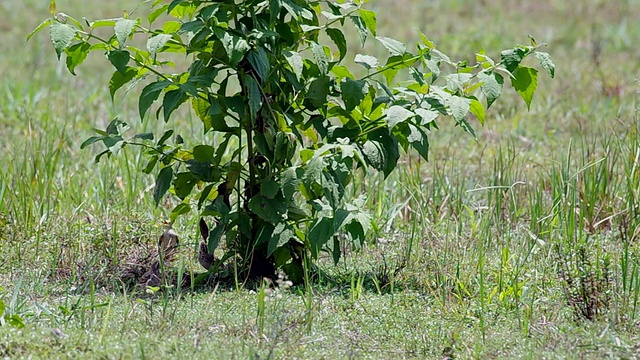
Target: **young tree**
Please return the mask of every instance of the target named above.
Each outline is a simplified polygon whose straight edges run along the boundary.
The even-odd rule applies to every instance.
[[[553,78],[554,66],[550,58],[532,38],[531,44],[503,51],[498,62],[479,52],[474,63],[453,61],[423,35],[413,52],[403,42],[377,34],[376,13],[364,8],[366,1],[259,0],[171,1],[155,0],[147,13],[148,28],[140,18],[123,18],[80,22],[52,8],[53,18],[44,21],[32,34],[48,26],[57,57],[66,54],[66,64],[72,75],[90,51],[104,52],[115,70],[109,83],[111,96],[127,82],[145,81],[139,99],[139,115],[143,119],[156,101],[160,104],[154,116],[169,122],[174,111],[182,105],[190,105],[214,145],[202,144],[187,149],[171,129],[156,139],[155,134],[138,134],[126,139],[123,132],[127,125],[118,119],[82,144],[81,148],[100,141],[107,147],[96,159],[129,145],[144,145],[148,161],[142,172],[158,174],[153,194],[156,205],[168,191],[183,201],[171,212],[171,219],[197,208],[203,217],[214,218],[204,249],[211,255],[224,238],[226,255],[210,267],[214,272],[222,262],[233,259],[244,274],[271,275],[276,268],[282,269],[294,280],[300,281],[305,258],[316,259],[321,251],[329,252],[337,263],[341,255],[340,242],[347,239],[359,247],[371,229],[371,219],[363,208],[363,198],[347,199],[344,193],[356,170],[370,167],[389,175],[396,167],[401,151],[414,151],[427,160],[429,149],[428,135],[441,117],[453,118],[454,123],[473,136],[468,117],[473,114],[483,125],[487,108],[501,95],[506,77],[529,107],[537,84],[538,71],[521,63],[531,53]],[[363,46],[371,35],[389,51],[389,57],[383,60],[364,54],[349,54],[344,28],[353,25]],[[192,61],[186,72],[169,73],[164,53],[182,53]],[[113,35],[107,39],[95,35],[94,29],[113,27]],[[129,40],[134,36],[146,38],[146,48],[135,47]],[[352,61],[367,72],[358,78],[347,65]],[[156,27],[156,20],[164,13],[174,18]],[[401,83],[394,80],[403,73]]]

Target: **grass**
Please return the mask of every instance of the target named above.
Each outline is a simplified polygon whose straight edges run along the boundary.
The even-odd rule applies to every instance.
[[[113,266],[141,247],[154,243],[171,208],[171,201],[155,209],[150,198],[153,178],[137,172],[144,162],[136,148],[96,165],[92,159],[99,149],[78,150],[82,141],[118,114],[137,130],[164,131],[162,122],[137,120],[135,92],[110,102],[106,84],[112,71],[101,57],[90,58],[74,78],[57,61],[45,33],[23,46],[26,34],[48,15],[46,2],[4,2],[0,39],[7,50],[0,55],[0,242],[0,297],[9,313],[21,316],[26,327],[0,326],[0,356],[11,358],[144,358],[148,357],[225,358],[634,358],[640,354],[640,270],[638,240],[640,233],[640,147],[638,131],[636,82],[639,30],[631,24],[640,15],[633,1],[604,2],[593,0],[572,4],[554,0],[541,4],[503,0],[431,2],[408,0],[393,2],[373,1],[369,5],[378,12],[380,34],[417,42],[417,28],[455,58],[466,58],[483,47],[492,55],[532,35],[548,44],[558,68],[556,80],[542,79],[530,112],[512,91],[489,111],[485,127],[477,126],[478,142],[442,120],[440,131],[432,132],[430,163],[405,155],[399,170],[384,181],[379,173],[360,178],[352,189],[355,196],[368,193],[367,205],[380,230],[360,253],[350,252],[338,266],[320,261],[327,276],[308,286],[274,289],[256,284],[247,288],[220,287],[199,291],[173,291],[151,295],[124,293],[109,280]],[[118,16],[123,9],[133,9],[136,1],[116,1],[89,6],[87,1],[58,1],[59,10],[90,18]],[[192,215],[175,224],[182,241],[179,262],[188,272],[196,267],[197,215]],[[179,131],[200,142],[198,122],[185,113],[176,121]],[[382,55],[382,49],[372,46],[366,50]]]

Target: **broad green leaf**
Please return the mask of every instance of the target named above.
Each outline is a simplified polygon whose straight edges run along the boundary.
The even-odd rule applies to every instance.
[[[260,185],[260,194],[264,196],[269,199],[273,199],[277,195],[280,190],[280,185],[275,181],[271,179],[265,179]]]
[[[354,62],[359,64],[370,70],[370,69],[374,69],[378,67],[379,63],[378,59],[372,56],[368,55],[357,54],[354,59]]]
[[[154,201],[157,206],[164,195],[168,190],[170,188],[173,177],[173,170],[171,166],[169,166],[162,169],[159,173],[157,177],[153,193]]]
[[[313,13],[309,10],[299,5],[295,2],[291,0],[281,0],[282,7],[284,7],[290,15],[296,19],[301,19],[313,20]],[[303,4],[307,4],[307,2],[302,2]]]
[[[291,238],[294,238],[295,236],[293,229],[289,226],[281,222],[276,225],[271,237],[269,241],[267,253],[269,257],[276,249],[277,249],[287,244]]]
[[[172,36],[168,34],[158,34],[148,39],[146,46],[152,58],[155,59],[158,51],[164,47],[166,43],[170,40]]]
[[[160,16],[167,12],[167,10],[169,6],[169,4],[164,4],[166,5],[161,6],[149,13],[148,18],[148,20],[149,24],[153,24],[154,21]]]
[[[406,52],[406,45],[399,41],[388,37],[378,36],[375,38],[386,48],[392,56],[403,56]]]
[[[194,160],[200,162],[212,162],[214,155],[214,151],[215,151],[213,147],[209,145],[198,145],[194,147],[192,152]]]
[[[144,87],[139,98],[139,105],[138,103],[139,110],[139,114],[142,121],[147,111],[152,104],[158,97],[165,88],[172,83],[166,80],[161,81],[153,82]]]
[[[487,99],[487,108],[489,108],[501,94],[502,92],[504,80],[502,76],[499,73],[495,72],[487,74],[487,73],[482,72],[477,75],[479,80],[482,84],[481,88]]]
[[[318,78],[311,82],[307,95],[307,98],[312,106],[316,108],[320,108],[324,106],[327,102],[327,98],[329,94],[329,89],[330,79],[325,76]]]
[[[412,124],[407,124],[410,132],[408,136],[407,135],[407,140],[411,145],[418,153],[422,158],[428,161],[428,157],[429,147],[428,137],[425,131],[418,127]]]
[[[478,100],[474,99],[472,99],[470,103],[470,105],[469,109],[478,119],[482,126],[483,124],[484,126],[485,118],[485,111],[484,107]]]
[[[129,19],[119,19],[115,24],[114,28],[115,34],[119,44],[120,48],[123,48],[125,44],[127,39],[132,33],[137,23],[137,21]]]
[[[111,63],[120,73],[124,75],[127,69],[127,65],[130,59],[130,53],[125,50],[114,50],[109,52],[108,53],[108,59]]]
[[[77,30],[70,25],[57,22],[55,22],[50,25],[49,34],[50,32],[50,37],[58,58],[59,60],[63,51],[70,46],[76,34]]]
[[[341,93],[342,99],[345,104],[345,108],[347,111],[351,111],[357,107],[362,102],[365,97],[366,93],[365,89],[367,84],[365,80],[353,80],[345,77],[341,83]]]
[[[85,60],[90,49],[90,44],[85,42],[81,42],[71,46],[65,50],[67,56],[66,59],[66,65],[70,73],[75,76],[76,74],[74,70],[78,66]]]
[[[187,203],[184,202],[179,204],[171,211],[170,216],[170,221],[173,222],[181,215],[188,213],[191,211],[191,206]]]
[[[340,54],[339,61],[343,60],[347,53],[347,45],[345,37],[342,31],[338,29],[333,28],[329,28],[325,30],[327,34],[336,45],[338,49]]]
[[[537,87],[537,70],[533,68],[519,66],[513,74],[514,78],[511,79],[512,85],[517,92],[518,92],[525,102],[528,109],[530,109],[530,105],[534,94]]]
[[[281,7],[282,3],[281,0],[269,0],[270,24],[271,23],[275,23],[278,18],[281,11]]]
[[[447,102],[449,109],[450,115],[459,123],[463,121],[469,111],[471,99],[466,98],[454,95],[449,98]]]
[[[363,21],[366,26],[372,34],[374,36],[376,36],[376,29],[377,23],[376,18],[376,14],[375,12],[370,10],[360,9],[359,14]]]
[[[351,19],[354,24],[360,38],[362,47],[365,45],[367,37],[367,30],[366,25],[363,20],[360,16],[350,16],[349,18]]]
[[[193,188],[197,183],[198,181],[191,172],[183,172],[176,174],[174,182],[174,189],[176,196],[183,200],[188,196],[189,196]]]
[[[117,70],[113,74],[110,80],[109,85],[110,94],[113,101],[115,92],[119,89],[124,85],[132,80],[138,73],[136,69],[131,67],[126,67],[125,72],[123,73]]]
[[[433,121],[439,116],[439,112],[438,112],[434,110],[430,110],[419,108],[414,110],[414,112],[418,115],[420,120],[418,124],[425,126]]]
[[[387,129],[381,129],[370,134],[369,133],[369,138],[362,146],[362,152],[367,163],[375,169],[384,173],[386,178],[391,173],[396,166],[400,155],[397,140],[390,135]]]
[[[248,205],[250,210],[264,220],[272,224],[276,224],[282,221],[284,215],[287,211],[287,207],[284,199],[282,196],[278,196],[273,199],[269,199],[260,194],[255,196],[250,200]]]
[[[326,75],[328,71],[328,59],[324,51],[324,47],[320,45],[315,42],[311,42],[311,48],[314,59],[320,71],[321,75]]]
[[[340,65],[337,65],[332,67],[331,72],[339,79],[346,78],[353,79],[355,78],[353,74],[349,71],[348,67]]]
[[[194,111],[198,117],[203,123],[204,127],[205,134],[212,126],[212,118],[210,114],[210,102],[199,97],[193,97],[191,100],[192,107]]]
[[[247,58],[249,62],[253,68],[259,76],[263,83],[267,81],[269,75],[270,69],[270,65],[268,57],[266,52],[263,47],[259,47],[252,50],[248,53]]]
[[[160,35],[169,35],[178,32],[182,27],[183,23],[176,21],[168,21],[164,23],[162,27],[162,31],[165,33]]]
[[[259,85],[253,76],[247,75],[244,80],[247,97],[251,119],[253,122],[256,119],[258,112],[262,106],[262,97]]]
[[[310,243],[311,253],[314,258],[317,258],[322,248],[327,242],[334,234],[333,227],[333,218],[323,217],[316,220],[314,225],[311,228],[309,232],[308,239]]]
[[[221,39],[229,60],[230,66],[237,66],[244,56],[250,49],[250,47],[246,40],[234,34],[228,32],[224,32],[223,38]]]
[[[415,113],[404,108],[404,107],[397,105],[392,105],[387,111],[387,120],[388,126],[390,130],[394,128],[398,123],[404,122],[414,116],[415,116]]]
[[[298,80],[302,79],[301,78],[304,65],[303,64],[303,60],[299,53],[286,50],[282,52],[291,67]]]
[[[210,230],[207,240],[207,249],[210,254],[212,254],[216,249],[223,234],[225,233],[226,227],[224,224],[217,224],[214,228]]]
[[[552,78],[554,78],[555,74],[555,64],[553,63],[549,54],[545,52],[535,52],[535,57],[539,60],[540,64],[547,72],[550,76]]]
[[[283,194],[286,199],[290,199],[298,189],[299,185],[300,185],[301,181],[298,176],[297,171],[299,168],[290,167],[283,171],[280,175],[280,184],[281,190]]]
[[[162,107],[164,115],[164,120],[166,123],[169,119],[172,112],[176,109],[184,102],[188,99],[188,95],[181,89],[171,90],[166,92],[164,96],[163,101]]]
[[[527,52],[525,48],[517,47],[512,49],[501,51],[501,61],[507,70],[512,73],[517,69],[520,63],[523,59]]]

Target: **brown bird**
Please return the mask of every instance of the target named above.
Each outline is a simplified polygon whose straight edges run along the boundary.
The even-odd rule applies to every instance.
[[[198,250],[198,261],[206,270],[210,270],[216,260],[213,254],[210,254],[208,250],[208,246],[206,242],[208,239],[209,234],[209,230],[208,226],[202,217],[199,222],[201,237],[205,240],[200,242]]]
[[[158,253],[160,257],[163,261],[164,266],[167,266],[170,262],[174,260],[178,250],[179,240],[177,234],[172,230],[170,226],[168,226],[163,233],[159,238],[158,243]]]

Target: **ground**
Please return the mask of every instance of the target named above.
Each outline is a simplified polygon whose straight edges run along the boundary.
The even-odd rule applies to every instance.
[[[640,270],[638,259],[640,149],[637,118],[638,28],[639,9],[630,1],[526,2],[511,0],[462,1],[372,0],[368,6],[378,12],[378,33],[411,42],[418,41],[417,28],[455,59],[472,59],[481,48],[496,58],[501,49],[528,42],[528,34],[545,43],[558,68],[553,81],[540,72],[540,83],[530,111],[512,90],[488,112],[485,126],[476,125],[477,141],[445,119],[430,136],[431,156],[429,163],[405,154],[399,170],[385,180],[375,172],[357,178],[351,192],[368,194],[367,206],[379,228],[361,252],[351,252],[335,267],[325,258],[319,262],[324,275],[308,286],[274,286],[228,282],[196,289],[174,289],[153,294],[132,291],[116,281],[112,270],[129,255],[153,246],[172,207],[172,199],[156,208],[152,200],[153,177],[138,172],[144,161],[134,148],[108,161],[92,162],[99,148],[78,149],[81,142],[118,115],[136,129],[160,133],[166,125],[151,119],[141,123],[137,117],[136,90],[118,95],[112,104],[106,86],[112,70],[102,56],[92,56],[73,78],[57,60],[44,32],[25,45],[26,34],[48,15],[48,1],[0,1],[0,38],[4,50],[0,56],[0,282],[6,313],[20,317],[25,327],[0,326],[0,355],[7,358],[165,358],[176,355],[188,358],[635,358],[640,356],[639,316]],[[134,16],[145,16],[135,1],[93,2],[58,0],[57,9],[78,18],[119,17],[125,8]],[[199,217],[195,213],[174,224],[182,244],[176,264],[188,273],[201,272],[196,261]],[[198,121],[184,111],[175,123],[196,142],[204,140]],[[351,57],[361,51],[383,56],[384,48],[349,49]]]

